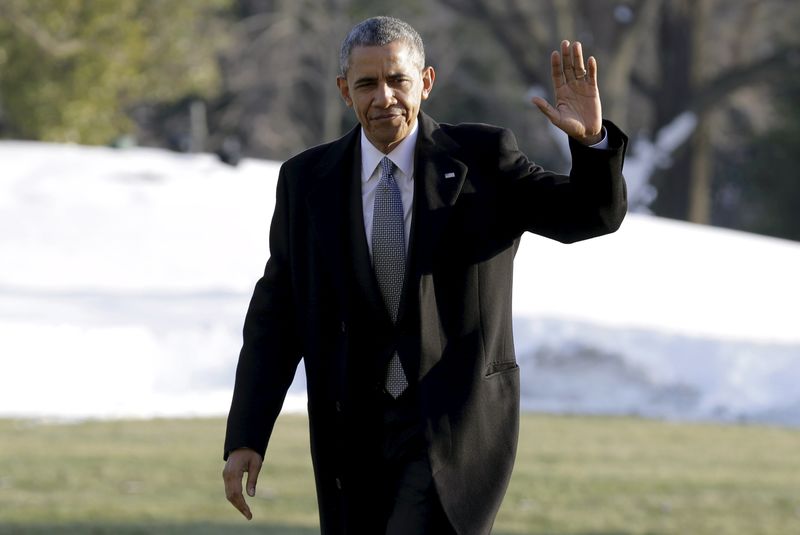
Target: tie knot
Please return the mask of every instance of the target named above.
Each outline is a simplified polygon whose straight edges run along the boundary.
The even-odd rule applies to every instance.
[[[381,178],[393,176],[393,172],[394,164],[389,158],[385,156],[380,162],[381,168]]]

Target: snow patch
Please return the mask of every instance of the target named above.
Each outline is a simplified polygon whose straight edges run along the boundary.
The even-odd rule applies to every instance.
[[[224,415],[229,406],[244,317],[251,292],[268,256],[268,233],[279,163],[247,160],[234,169],[207,155],[184,155],[153,149],[118,149],[4,141],[0,145],[0,256],[0,416],[59,418]],[[514,322],[524,409],[564,412],[632,414],[669,418],[764,422],[800,426],[800,330],[796,324],[800,313],[800,244],[633,214],[614,235],[568,246],[526,235],[515,263]],[[301,365],[284,410],[305,410],[305,382]]]

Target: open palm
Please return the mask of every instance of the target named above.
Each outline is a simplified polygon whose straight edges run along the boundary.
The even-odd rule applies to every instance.
[[[551,55],[551,71],[555,96],[555,108],[542,98],[536,96],[531,100],[548,118],[556,126],[570,136],[587,145],[601,141],[602,121],[602,113],[597,82],[597,64],[594,57],[589,57],[585,68],[580,41],[572,43],[566,40],[561,42],[561,51],[554,51]]]

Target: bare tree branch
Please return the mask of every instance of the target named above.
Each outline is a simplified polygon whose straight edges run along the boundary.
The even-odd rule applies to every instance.
[[[574,7],[571,0],[553,0],[553,7],[556,17],[556,22],[558,39],[576,39],[576,28],[574,12]]]
[[[658,93],[658,88],[656,84],[651,83],[644,78],[637,72],[632,72],[630,76],[630,81],[633,88],[637,90],[637,92],[641,94],[651,101],[657,97]]]
[[[624,29],[611,58],[606,74],[601,74],[606,81],[603,86],[607,89],[604,99],[610,117],[618,117],[620,121],[625,115],[629,98],[629,91],[631,78],[636,69],[635,61],[642,56],[640,52],[642,43],[654,27],[662,6],[662,0],[650,0],[639,3],[639,10],[633,22]]]
[[[800,47],[795,46],[784,48],[768,56],[743,65],[738,65],[726,70],[711,79],[698,90],[688,108],[698,114],[703,114],[707,113],[733,92],[743,87],[765,81],[772,75],[788,70],[797,69],[800,64]]]
[[[85,47],[84,43],[76,39],[61,40],[52,35],[49,31],[23,12],[15,7],[15,4],[8,4],[0,3],[0,15],[12,24],[15,28],[28,37],[42,50],[52,56],[59,58],[68,57],[82,51]]]
[[[544,85],[540,70],[537,65],[531,63],[529,58],[540,56],[539,51],[535,47],[541,47],[545,40],[540,37],[536,39],[530,35],[530,31],[524,24],[531,17],[518,17],[514,16],[515,11],[499,12],[491,7],[495,5],[489,0],[439,0],[443,4],[471,17],[481,21],[487,25],[494,36],[507,52],[506,56],[514,66],[528,85]]]

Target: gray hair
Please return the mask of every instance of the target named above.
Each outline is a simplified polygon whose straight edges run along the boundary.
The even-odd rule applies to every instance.
[[[424,67],[425,58],[423,41],[417,31],[407,23],[395,18],[384,16],[379,16],[364,20],[352,28],[342,43],[340,54],[340,75],[346,76],[350,63],[350,58],[353,48],[361,46],[383,46],[396,41],[401,41],[409,47],[413,61],[417,64],[421,71]]]

